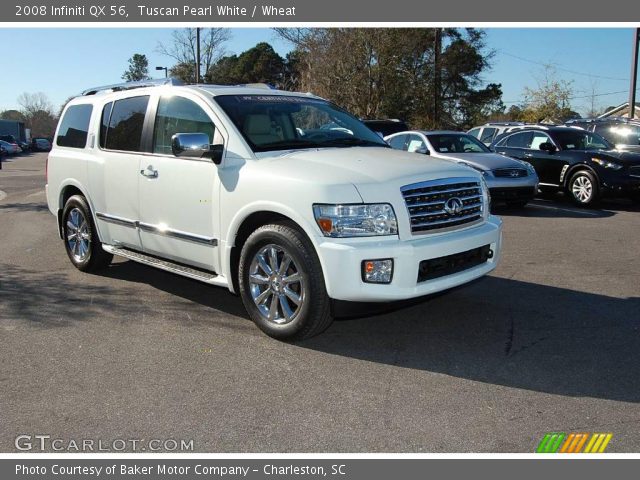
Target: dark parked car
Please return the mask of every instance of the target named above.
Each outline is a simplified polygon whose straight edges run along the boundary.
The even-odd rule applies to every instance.
[[[616,150],[614,146],[598,134],[587,131],[581,128],[564,126],[546,127],[542,126],[530,127],[526,126],[496,138],[492,147],[495,152],[531,163],[538,174],[540,189],[544,191],[563,191],[569,194],[575,203],[585,206],[594,204],[603,196],[627,197],[637,202],[640,198],[640,153]]]
[[[31,149],[34,151],[40,151],[47,152],[51,150],[51,143],[48,139],[44,138],[33,138],[32,140]]]
[[[385,120],[363,120],[363,123],[372,130],[377,133],[382,137],[386,137],[395,133],[401,132],[409,130],[408,125],[404,122],[400,120],[396,119],[389,119]]]
[[[580,127],[591,132],[595,132],[603,137],[618,148],[633,151],[640,152],[640,119],[630,119],[622,117],[610,117],[606,118],[580,119],[569,121],[567,125]]]

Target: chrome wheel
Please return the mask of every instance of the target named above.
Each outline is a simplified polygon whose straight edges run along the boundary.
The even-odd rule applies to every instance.
[[[593,185],[590,178],[585,175],[579,175],[573,180],[572,187],[572,194],[579,202],[583,203],[587,203],[591,200],[593,193]]]
[[[77,208],[73,208],[67,217],[66,230],[66,239],[69,250],[77,262],[83,262],[88,258],[90,251],[91,236],[90,236],[88,223],[81,210]]]
[[[306,295],[304,278],[292,257],[282,246],[270,244],[258,250],[253,259],[249,271],[249,287],[252,298],[261,316],[270,322],[280,325],[289,323],[296,319],[304,304]]]

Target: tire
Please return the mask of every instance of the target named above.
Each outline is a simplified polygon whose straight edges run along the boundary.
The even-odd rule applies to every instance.
[[[103,250],[102,245],[98,237],[88,204],[85,198],[80,195],[74,195],[68,199],[64,207],[62,215],[62,230],[65,249],[72,264],[78,269],[84,272],[95,272],[107,267],[110,263],[113,256]]]
[[[597,179],[594,174],[587,170],[581,170],[572,175],[567,187],[568,192],[573,202],[577,205],[587,207],[594,206],[599,200],[599,184]]]
[[[262,331],[273,338],[292,341],[309,338],[323,332],[332,322],[330,302],[326,289],[320,263],[314,248],[306,236],[289,223],[263,225],[252,233],[243,246],[240,257],[238,279],[240,294],[245,307],[251,318]]]

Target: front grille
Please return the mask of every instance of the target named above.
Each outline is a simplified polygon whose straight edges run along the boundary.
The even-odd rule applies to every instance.
[[[419,267],[417,283],[426,281],[461,272],[483,264],[493,257],[493,252],[490,248],[490,244],[481,247],[447,256],[421,261]]]
[[[481,185],[477,179],[469,178],[455,178],[431,181],[404,186],[400,189],[408,210],[412,234],[417,234],[451,228],[476,222],[481,220],[483,216],[483,198]]]
[[[505,178],[519,178],[528,176],[527,170],[522,168],[503,168],[499,169],[493,170],[494,177]]]
[[[489,188],[491,199],[496,201],[503,200],[528,200],[532,199],[536,195],[536,191],[534,187],[501,187],[497,188]]]
[[[634,176],[640,177],[640,166],[631,166],[629,169],[629,175]]]

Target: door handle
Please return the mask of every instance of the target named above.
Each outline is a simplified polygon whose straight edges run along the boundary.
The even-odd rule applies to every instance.
[[[153,169],[153,165],[149,165],[146,169],[142,170],[140,170],[141,175],[142,175],[148,178],[157,178],[158,176],[158,171]]]
[[[533,154],[529,153],[525,153],[524,156],[526,158],[532,158],[533,156]]]

